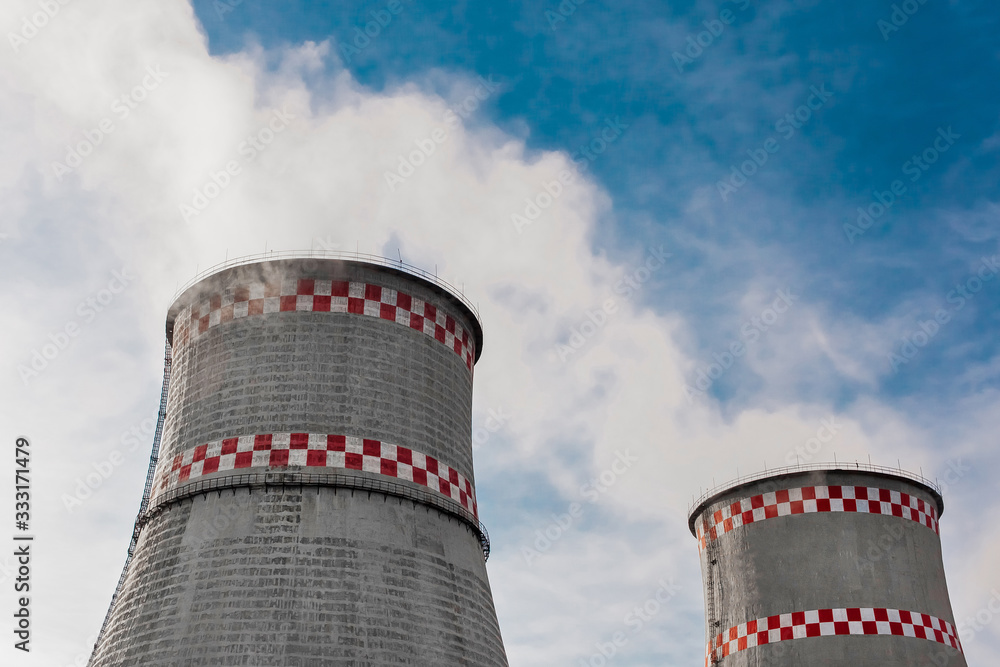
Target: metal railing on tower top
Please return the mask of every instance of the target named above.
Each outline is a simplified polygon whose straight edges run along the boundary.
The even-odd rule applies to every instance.
[[[460,288],[439,277],[436,272],[432,273],[421,268],[404,262],[400,259],[396,260],[377,255],[357,252],[324,250],[309,250],[307,251],[272,251],[232,258],[201,271],[178,289],[171,300],[172,303],[187,289],[209,276],[233,267],[274,260],[291,259],[335,259],[356,261],[396,269],[423,279],[434,284],[450,293],[468,308],[481,323],[481,318],[478,308],[464,295],[464,287]]]
[[[800,464],[768,469],[755,473],[743,476],[739,476],[722,484],[716,485],[704,492],[688,506],[688,515],[707,501],[711,497],[729,489],[737,487],[750,482],[768,478],[778,475],[817,471],[863,471],[891,475],[904,478],[924,485],[931,489],[940,496],[941,488],[938,483],[924,477],[921,473],[917,473],[905,470],[900,467],[894,468],[866,463],[838,461],[824,463]]]

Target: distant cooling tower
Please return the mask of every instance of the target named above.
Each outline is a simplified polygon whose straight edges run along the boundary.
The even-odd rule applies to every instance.
[[[944,573],[938,524],[944,506],[940,492],[931,482],[905,472],[862,466],[852,469],[819,466],[814,470],[794,469],[738,481],[703,496],[689,513],[689,527],[698,539],[706,605],[707,644],[705,664],[728,667],[771,666],[824,666],[853,667],[857,665],[967,667],[955,627]]]
[[[507,666],[485,564],[489,541],[478,519],[471,442],[473,367],[482,347],[482,328],[471,304],[434,278],[373,261],[291,258],[230,266],[185,289],[169,310],[166,333],[173,353],[162,441],[148,504],[138,521],[137,543],[90,664],[97,667],[191,665],[340,666]]]

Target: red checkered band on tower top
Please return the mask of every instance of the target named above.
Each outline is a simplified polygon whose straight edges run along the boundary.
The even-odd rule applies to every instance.
[[[476,357],[476,344],[474,335],[460,325],[454,316],[443,307],[389,287],[364,282],[315,278],[299,278],[292,277],[270,282],[259,281],[236,285],[221,292],[207,295],[179,313],[174,323],[173,344],[178,353],[189,342],[214,327],[242,318],[287,312],[348,313],[387,320],[423,333],[454,351],[471,371]]]
[[[744,498],[715,511],[696,527],[700,548],[704,548],[707,541],[717,539],[724,534],[750,524],[772,518],[820,512],[853,512],[888,515],[915,521],[937,532],[938,526],[935,507],[920,498],[901,491],[884,488],[860,486],[835,486],[812,486],[779,490]]]
[[[779,667],[819,664],[844,665],[877,664],[881,667],[907,667],[918,664],[966,667],[948,596],[941,551],[940,522],[944,504],[939,489],[918,475],[872,466],[819,465],[784,469],[733,482],[706,494],[694,504],[688,518],[692,534],[697,538],[704,588],[706,624],[706,664],[740,667],[763,664]]]

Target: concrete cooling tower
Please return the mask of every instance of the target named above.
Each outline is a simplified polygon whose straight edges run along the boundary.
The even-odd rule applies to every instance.
[[[942,495],[933,483],[903,471],[867,466],[838,466],[787,469],[725,485],[696,501],[689,515],[689,527],[698,540],[706,605],[706,667],[793,666],[965,667],[944,574],[938,525],[943,509]]]
[[[169,382],[162,422],[162,442],[125,572],[90,663],[95,667],[191,665],[505,667],[507,663],[485,565],[489,542],[478,516],[471,442],[472,371],[482,348],[482,328],[473,306],[445,283],[386,261],[295,257],[228,266],[185,289],[168,310]]]

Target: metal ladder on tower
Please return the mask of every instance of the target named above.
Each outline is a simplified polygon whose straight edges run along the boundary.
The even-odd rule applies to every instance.
[[[706,619],[710,634],[709,638],[711,650],[709,657],[710,664],[717,664],[719,660],[718,653],[714,645],[720,623],[716,616],[716,604],[715,600],[716,594],[715,576],[714,572],[717,565],[717,548],[710,532],[707,520],[703,525],[703,538],[705,542],[704,550],[706,561]]]
[[[124,584],[143,524],[142,519],[149,505],[163,427],[166,414],[166,406],[172,362],[172,350],[170,344],[166,341],[164,356],[164,370],[158,414],[144,490],[124,566],[96,641],[88,665],[92,661],[97,648],[105,632],[117,599]]]

